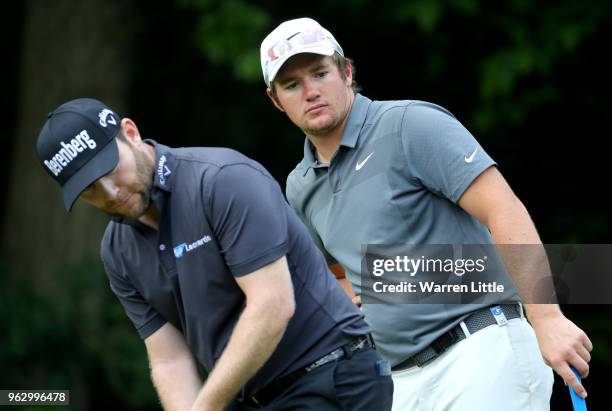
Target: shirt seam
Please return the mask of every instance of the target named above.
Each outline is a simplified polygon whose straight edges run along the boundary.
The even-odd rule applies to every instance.
[[[271,261],[259,267],[247,272],[242,272],[245,268],[260,261],[264,261],[272,256],[278,255],[278,252],[288,248],[288,242],[284,240],[284,242],[276,246],[267,249],[261,253],[256,256],[240,262],[233,264],[227,264],[234,276],[239,277],[246,275],[252,272],[264,267],[274,261]],[[282,255],[286,255],[286,251],[285,253]],[[279,259],[282,256],[278,256]]]
[[[217,170],[214,175],[213,175],[208,178],[209,184],[202,190],[202,194],[206,196],[206,202],[207,206],[204,211],[206,217],[210,220],[211,216],[210,213],[213,209],[212,198],[212,190],[213,186],[217,183],[216,179],[222,170],[228,167],[242,165],[246,166],[256,171],[260,174],[274,183],[279,184],[276,180],[267,174],[263,172],[258,168],[246,162],[239,162],[235,163],[227,164],[220,166],[216,164]],[[201,162],[196,160],[196,162],[205,163],[207,162]]]
[[[406,150],[406,146],[403,137],[405,117],[407,115],[407,111],[410,105],[411,105],[415,102],[412,101],[404,107],[404,111],[402,115],[398,136],[401,148],[402,154],[405,160],[406,164],[406,169],[408,172],[407,178],[414,182],[418,185],[426,187],[414,174],[408,154]]]
[[[139,334],[144,338],[146,338],[151,335],[168,321],[162,317],[159,313],[155,313],[157,314],[151,319],[137,329]],[[152,329],[158,325],[159,322],[159,326],[155,329]]]

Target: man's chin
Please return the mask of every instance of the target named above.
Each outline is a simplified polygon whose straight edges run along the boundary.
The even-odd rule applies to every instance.
[[[107,213],[112,217],[133,220],[137,220],[144,215],[148,207],[144,207],[143,205],[139,205],[139,207],[135,210],[116,211]]]
[[[322,122],[318,124],[309,124],[303,130],[306,134],[316,136],[323,135],[327,134],[333,130],[337,126],[331,120],[326,122]]]

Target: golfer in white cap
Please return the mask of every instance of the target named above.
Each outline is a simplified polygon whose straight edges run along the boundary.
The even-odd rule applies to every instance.
[[[531,218],[498,169],[496,163],[472,135],[447,109],[422,101],[374,101],[356,92],[354,67],[332,34],[311,18],[301,18],[281,23],[261,43],[261,65],[269,99],[305,134],[304,157],[287,179],[286,193],[290,204],[305,224],[348,293],[362,294],[362,246],[369,244],[484,244],[509,244],[541,246],[541,242]],[[571,365],[586,377],[592,346],[586,334],[563,315],[557,304],[520,304],[518,290],[512,285],[502,292],[486,294],[488,303],[456,304],[366,304],[362,307],[381,355],[392,363],[394,386],[394,410],[548,410],[553,381],[552,366],[582,397],[587,394],[570,369]],[[511,266],[503,255],[508,271],[522,293],[524,282],[518,280],[522,273],[533,274],[534,268],[530,261],[515,260]],[[390,55],[381,71],[393,81],[394,72],[399,69]]]

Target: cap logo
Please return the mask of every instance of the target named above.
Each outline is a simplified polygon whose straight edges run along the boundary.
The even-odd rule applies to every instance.
[[[98,114],[99,120],[99,124],[103,127],[107,127],[107,124],[117,125],[117,123],[115,119],[111,110],[105,108]]]
[[[90,138],[87,130],[83,130],[67,143],[63,141],[60,142],[61,148],[49,160],[45,160],[44,163],[47,167],[56,177],[76,158],[85,150],[89,149],[94,150],[97,146],[96,141]]]

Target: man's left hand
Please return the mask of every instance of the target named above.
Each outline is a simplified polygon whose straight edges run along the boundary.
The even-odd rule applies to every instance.
[[[577,394],[584,398],[588,393],[569,367],[574,367],[582,377],[587,377],[589,373],[589,364],[593,347],[591,342],[585,333],[559,311],[535,318],[530,318],[533,327],[545,362],[559,374],[567,384],[571,386]]]

